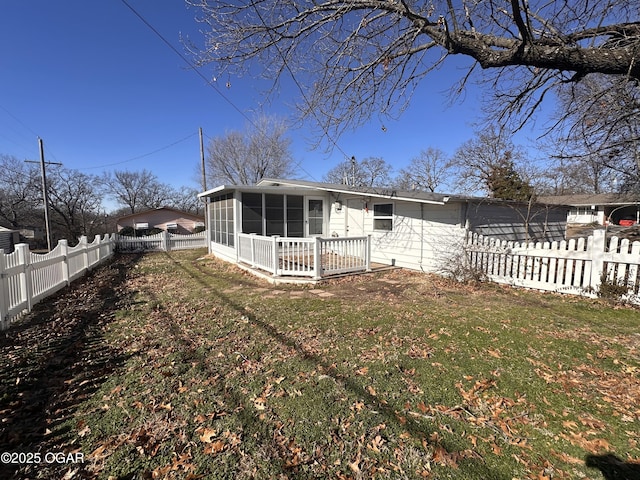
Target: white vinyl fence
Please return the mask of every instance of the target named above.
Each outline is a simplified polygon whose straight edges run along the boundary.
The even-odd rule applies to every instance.
[[[325,276],[343,273],[351,273],[371,270],[370,237],[321,238],[317,237],[309,238],[269,237],[251,234],[239,233],[238,238],[238,246],[237,250],[238,260],[254,267],[268,272],[276,276],[298,276],[318,279]]]
[[[206,247],[206,232],[204,231],[190,235],[174,234],[164,231],[157,234],[146,236],[135,237],[116,235],[117,251],[123,253],[130,252],[163,251],[179,250]]]
[[[607,241],[605,230],[595,230],[591,237],[559,242],[529,243],[516,243],[497,240],[475,234],[469,238],[466,246],[469,268],[482,273],[491,281],[517,286],[581,295],[596,296],[603,282],[626,290],[626,299],[638,304],[640,283],[640,243],[614,237]]]
[[[31,253],[27,244],[16,244],[14,253],[6,254],[0,249],[0,330],[7,329],[13,320],[30,311],[35,304],[42,299],[53,294],[113,255],[115,248],[115,235],[105,235],[104,237],[96,236],[92,243],[88,243],[86,237],[81,237],[77,246],[69,248],[67,240],[60,240],[56,248],[46,254]]]

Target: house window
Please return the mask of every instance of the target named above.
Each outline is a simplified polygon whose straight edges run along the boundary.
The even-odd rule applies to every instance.
[[[210,216],[211,240],[216,243],[229,246],[234,246],[234,225],[233,202],[233,194],[227,194],[219,196],[213,198],[210,205]]]
[[[374,204],[373,206],[374,230],[389,231],[393,229],[393,203],[386,203],[384,204]]]
[[[242,233],[253,233],[261,235],[274,236],[304,237],[304,196],[253,193],[242,193]]]

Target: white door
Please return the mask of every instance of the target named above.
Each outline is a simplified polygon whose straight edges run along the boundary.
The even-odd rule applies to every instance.
[[[307,212],[307,233],[306,231],[307,236],[324,236],[324,211],[323,207],[324,201],[322,198],[308,198],[306,202]]]
[[[358,198],[359,199],[351,199],[347,200],[346,231],[346,236],[353,237],[364,235],[364,205],[363,200]]]

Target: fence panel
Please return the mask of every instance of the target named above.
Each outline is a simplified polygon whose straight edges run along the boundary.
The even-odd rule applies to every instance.
[[[123,253],[143,252],[154,251],[161,251],[165,250],[163,247],[163,237],[162,232],[154,235],[138,237],[133,237],[118,235],[117,238],[117,244],[116,251]]]
[[[185,235],[173,234],[169,233],[169,241],[170,249],[173,250],[192,249],[206,246],[206,231],[201,232],[189,235]]]
[[[154,235],[135,237],[117,235],[117,244],[116,251],[123,253],[155,251],[164,251],[190,249],[206,247],[206,231],[188,235],[174,234],[164,231]]]
[[[58,244],[53,250],[46,254],[37,254],[29,252],[30,260],[31,292],[30,296],[33,305],[42,299],[54,293],[68,284],[64,274],[65,262],[64,253],[62,250],[62,245]]]
[[[85,237],[81,238],[77,247],[68,248],[66,240],[61,240],[53,250],[46,254],[38,254],[30,252],[27,244],[19,244],[15,246],[15,251],[7,255],[0,251],[0,331],[8,328],[12,322],[26,312],[30,311],[35,303],[53,294],[84,273],[92,266],[107,259],[113,254],[115,247],[115,236],[106,235],[102,239],[99,235],[90,246]]]
[[[549,243],[521,244],[510,242],[501,242],[475,234],[469,237],[466,248],[469,267],[483,273],[489,280],[510,285],[566,293],[595,296],[602,280],[628,287],[628,297],[638,298],[640,277],[640,243],[614,237],[610,241],[607,249],[604,231],[596,231],[593,236],[576,240]]]

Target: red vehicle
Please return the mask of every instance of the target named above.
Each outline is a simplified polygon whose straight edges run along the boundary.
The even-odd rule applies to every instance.
[[[630,216],[626,216],[621,219],[620,219],[618,225],[627,227],[632,226],[636,224],[636,221],[634,217]]]

